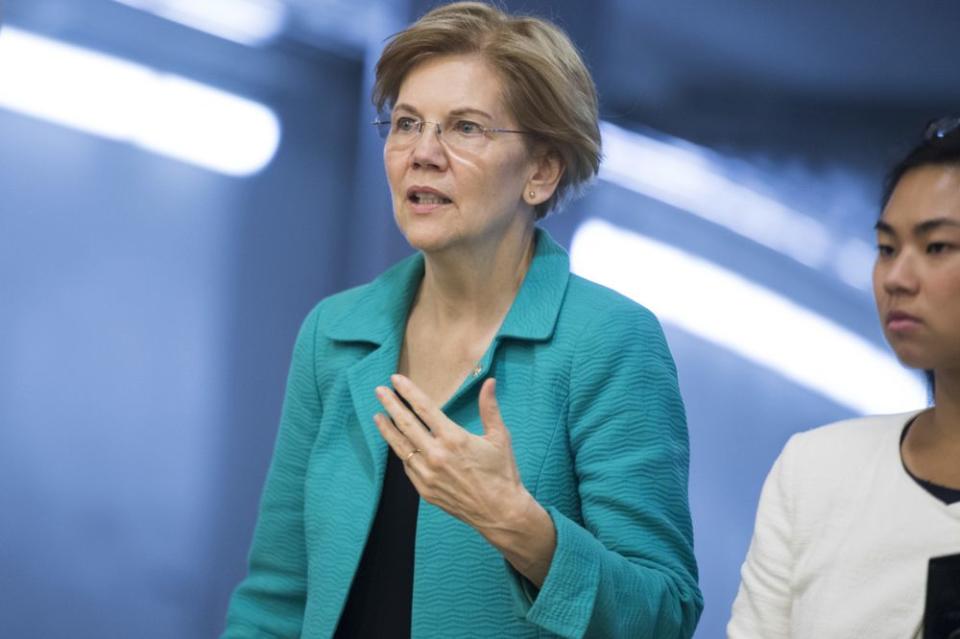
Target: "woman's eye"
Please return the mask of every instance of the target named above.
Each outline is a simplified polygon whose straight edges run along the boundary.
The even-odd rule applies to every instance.
[[[463,120],[459,120],[454,124],[453,128],[457,133],[468,136],[474,136],[482,134],[483,130],[481,126],[474,122]]]
[[[417,120],[409,117],[399,117],[395,122],[394,127],[397,132],[410,132],[416,129],[417,125]]]
[[[932,242],[927,245],[926,250],[927,254],[938,254],[943,252],[951,246],[949,244],[942,242]]]
[[[882,244],[878,244],[877,249],[878,255],[882,257],[887,257],[892,255],[894,251],[893,247],[890,245]]]

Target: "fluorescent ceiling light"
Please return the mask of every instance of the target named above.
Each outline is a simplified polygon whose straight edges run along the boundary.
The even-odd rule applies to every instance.
[[[829,266],[844,282],[862,290],[868,290],[874,252],[872,245],[855,238],[845,238],[841,243],[821,222],[810,216],[791,209],[775,199],[755,191],[721,174],[703,151],[690,143],[662,141],[603,122],[601,126],[604,156],[599,175],[601,179],[658,200],[719,225],[808,266],[819,269]]]
[[[286,20],[286,5],[280,0],[115,0],[121,3],[208,33],[243,44],[253,46],[263,44],[273,39],[283,30]]]
[[[231,176],[246,176],[257,172],[269,163],[278,148],[281,129],[276,115],[264,105],[173,74],[161,73],[145,66],[6,27],[0,30],[0,107],[121,142]]]
[[[732,272],[676,248],[598,220],[588,220],[575,233],[571,249],[572,268],[576,273],[609,287],[650,308],[662,320],[731,351],[860,414],[901,412],[926,406],[927,391],[919,376],[903,368],[893,356],[846,328]]]

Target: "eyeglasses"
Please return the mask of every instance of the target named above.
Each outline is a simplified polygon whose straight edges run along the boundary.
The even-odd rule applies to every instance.
[[[462,119],[449,121],[444,124],[422,120],[407,116],[400,116],[393,120],[378,120],[371,123],[376,127],[388,146],[399,148],[411,146],[419,140],[425,127],[429,125],[435,127],[438,138],[452,149],[470,151],[476,151],[483,148],[492,138],[492,134],[503,133],[530,134],[526,131],[501,128],[484,127],[472,121]]]
[[[960,130],[960,116],[949,116],[937,119],[929,123],[924,134],[924,139],[928,142],[936,142],[957,134]]]

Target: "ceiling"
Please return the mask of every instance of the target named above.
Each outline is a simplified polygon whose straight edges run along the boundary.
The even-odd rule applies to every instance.
[[[960,106],[960,72],[957,68],[960,9],[959,2],[883,0],[806,0],[802,2],[770,2],[766,0],[596,0],[590,3],[572,0],[511,0],[505,3],[511,10],[549,16],[570,31],[593,67],[602,76],[606,96],[621,103],[646,95],[668,100],[715,92],[755,91],[802,98],[857,102],[955,102]],[[319,46],[327,46],[334,40],[372,33],[377,39],[433,6],[436,2],[369,0],[283,0],[289,9],[291,29],[307,35]]]
[[[500,0],[509,10],[546,16],[566,28],[582,51],[598,85],[603,118],[632,127],[648,127],[738,155],[790,156],[814,162],[827,158],[873,171],[888,161],[875,150],[898,149],[915,138],[925,119],[960,110],[960,72],[956,67],[960,26],[960,2],[881,0],[805,0],[801,2],[771,2],[767,0],[594,0]],[[287,15],[277,47],[295,46],[298,55],[310,48],[360,60],[380,47],[383,40],[435,4],[434,0],[242,0],[248,2],[282,3]],[[162,55],[193,59],[199,32],[193,38],[182,29],[166,28],[114,0],[7,0],[7,17],[13,22],[36,25],[43,32],[116,39],[124,32],[131,41],[116,46],[136,46],[144,39],[164,43]],[[254,49],[237,54],[234,47],[222,51],[246,72],[261,63]],[[214,4],[239,0],[203,0]],[[71,26],[82,22],[86,33]],[[156,3],[174,0],[136,0]],[[274,71],[264,64],[264,75]]]
[[[924,0],[805,0],[801,2],[772,2],[765,0],[593,0],[500,0],[509,10],[548,16],[566,29],[581,48],[597,80],[605,105],[609,108],[680,105],[718,97],[740,103],[756,100],[865,105],[883,109],[915,105],[960,105],[960,72],[957,68],[960,2]],[[436,4],[435,0],[243,0],[247,2],[278,3],[286,8],[284,37],[320,48],[361,54]],[[111,0],[47,0],[40,2],[9,0],[9,18],[48,23],[65,22],[72,15],[101,16],[105,22],[122,13]],[[137,0],[139,4],[158,4],[161,0]]]
[[[767,0],[594,0],[501,0],[509,10],[547,16],[566,29],[583,52],[597,82],[605,118],[627,124],[638,123],[712,146],[770,150],[780,147],[791,153],[833,155],[846,162],[856,161],[847,136],[823,135],[820,149],[803,150],[812,126],[830,131],[850,131],[858,143],[892,146],[915,136],[919,125],[930,117],[960,110],[960,72],[957,68],[960,2],[881,0],[805,0],[801,2],[771,2]],[[283,0],[289,10],[288,35],[318,47],[353,46],[358,53],[365,47],[377,48],[383,39],[437,3],[429,0]]]

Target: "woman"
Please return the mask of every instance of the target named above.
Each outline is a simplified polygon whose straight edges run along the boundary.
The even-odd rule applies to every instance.
[[[762,491],[754,535],[742,573],[742,581],[728,629],[729,637],[797,638],[918,637],[925,619],[927,637],[952,637],[941,624],[947,610],[935,601],[947,592],[936,582],[937,567],[958,566],[960,547],[960,118],[945,118],[930,125],[925,140],[891,171],[881,217],[876,225],[878,252],[874,272],[874,294],[886,338],[904,365],[928,371],[934,390],[934,405],[924,411],[853,419],[792,436],[773,468]],[[956,636],[960,638],[960,601],[957,592],[960,570],[952,576]]]
[[[690,637],[701,609],[686,493],[688,439],[672,361],[656,319],[643,308],[601,287],[570,275],[567,254],[534,223],[598,171],[600,145],[595,88],[573,45],[559,29],[539,19],[511,17],[482,3],[458,3],[436,9],[390,41],[377,66],[374,102],[391,115],[376,124],[386,130],[384,160],[397,224],[417,253],[369,284],[328,298],[311,311],[298,337],[278,440],[250,557],[250,572],[232,598],[225,637]]]

